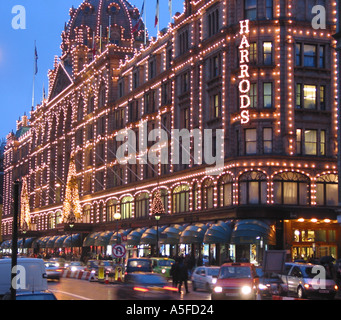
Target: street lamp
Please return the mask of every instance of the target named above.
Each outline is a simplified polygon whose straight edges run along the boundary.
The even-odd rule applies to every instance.
[[[155,213],[154,217],[155,217],[156,222],[157,226],[156,233],[156,243],[157,257],[159,257],[159,230],[158,232],[159,226],[159,221],[161,217],[161,214],[159,213]]]
[[[118,238],[118,222],[121,218],[121,214],[117,212],[114,214],[114,219],[116,222],[116,238],[117,236],[116,240],[116,244],[119,244],[118,241],[119,243]]]

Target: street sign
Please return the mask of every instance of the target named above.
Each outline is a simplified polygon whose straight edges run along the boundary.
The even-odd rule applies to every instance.
[[[112,249],[112,253],[115,258],[121,258],[125,257],[126,253],[126,249],[124,245],[118,244],[116,245],[114,245]]]

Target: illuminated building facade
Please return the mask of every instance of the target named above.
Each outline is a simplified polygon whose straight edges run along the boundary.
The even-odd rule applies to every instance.
[[[81,234],[79,247],[97,246],[90,238],[106,240],[115,235],[117,225],[120,230],[120,241],[126,243],[131,253],[141,248],[155,249],[155,239],[150,241],[156,222],[150,210],[155,193],[159,190],[165,212],[159,221],[162,252],[167,254],[186,253],[213,258],[219,263],[229,255],[236,259],[244,258],[260,262],[263,248],[286,249],[290,258],[308,258],[328,255],[341,256],[341,232],[336,220],[338,200],[337,140],[337,64],[334,38],[336,17],[336,1],[224,0],[185,0],[183,13],[177,13],[172,24],[144,46],[144,26],[134,30],[140,13],[125,0],[89,0],[70,12],[71,18],[62,35],[62,55],[49,73],[50,84],[48,97],[17,124],[17,134],[8,135],[5,157],[3,236],[11,235],[11,183],[26,177],[29,197],[31,226],[28,234],[39,238],[65,235],[63,212],[70,160],[74,158],[82,214],[77,218],[72,232]],[[174,129],[200,130],[203,134],[200,142],[190,139],[190,163],[173,163],[172,158],[176,142],[170,139],[156,148],[157,153],[168,147],[169,162],[160,164],[143,164],[142,160],[156,144],[149,141],[142,143],[152,129],[162,129],[169,133]],[[224,149],[224,170],[218,175],[211,174],[203,152],[204,137],[208,129],[212,129],[214,146],[218,140],[214,134],[220,128],[224,133],[224,140],[213,151]],[[121,129],[137,132],[138,147],[135,165],[127,153],[126,163],[119,163],[115,154],[124,141],[117,139]],[[327,29],[312,29],[312,7],[317,4],[325,6],[327,15]],[[194,162],[194,151],[197,146],[201,165]],[[120,220],[115,222],[114,213],[120,213]],[[40,249],[47,247],[40,241]]]

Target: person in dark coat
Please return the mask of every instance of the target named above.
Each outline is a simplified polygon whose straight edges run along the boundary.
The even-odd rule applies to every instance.
[[[171,267],[170,274],[172,277],[172,284],[175,289],[178,285],[179,279],[179,259],[177,258],[176,257],[175,262]]]
[[[178,288],[178,292],[181,293],[182,282],[184,284],[186,290],[186,293],[189,293],[188,286],[188,282],[187,284],[188,278],[188,269],[187,265],[182,258],[178,266],[178,273],[179,277],[178,279],[179,283]]]

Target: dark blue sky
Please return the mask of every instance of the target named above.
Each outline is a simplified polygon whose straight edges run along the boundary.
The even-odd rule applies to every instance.
[[[32,93],[34,62],[34,40],[37,44],[38,56],[38,73],[35,80],[35,105],[41,101],[44,83],[46,93],[48,89],[47,71],[52,68],[55,54],[60,56],[61,33],[65,24],[69,19],[69,9],[73,6],[77,8],[83,1],[79,0],[64,0],[60,1],[50,0],[1,0],[0,5],[0,107],[0,139],[5,137],[10,132],[15,130],[16,122],[24,113],[29,114],[32,102]],[[12,26],[12,19],[17,15],[12,13],[12,8],[17,5],[22,5],[26,11],[26,30],[15,30]],[[157,31],[154,27],[156,0],[146,0],[147,27],[150,35],[155,37]],[[168,0],[160,0],[160,29],[167,27],[170,20],[168,8]],[[173,0],[173,14],[183,11],[183,0]],[[131,4],[136,6],[141,10],[143,0],[130,0]]]

